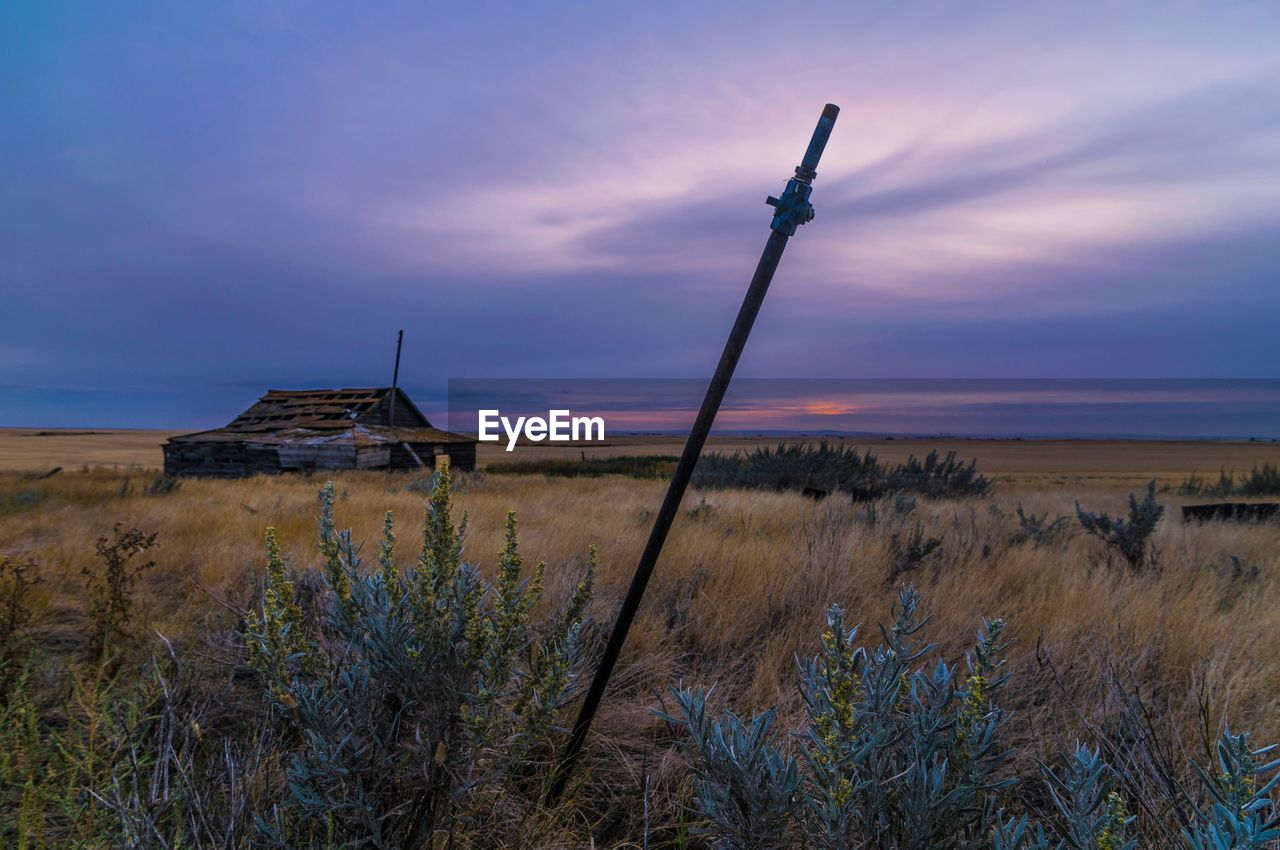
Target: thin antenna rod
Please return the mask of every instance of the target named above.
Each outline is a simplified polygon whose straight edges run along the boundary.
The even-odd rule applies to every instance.
[[[551,778],[547,801],[553,804],[562,794],[579,755],[642,598],[701,452],[789,238],[799,226],[813,219],[813,210],[809,200],[818,162],[833,128],[840,108],[832,104],[826,104],[802,161],[780,198],[769,197],[766,202],[775,208],[770,235],[678,463],[612,630],[598,669],[586,695],[562,761]]]
[[[398,378],[401,356],[401,352],[404,334],[404,330],[402,328],[398,333],[396,347],[396,353],[393,374],[392,390],[388,413],[388,418],[387,425],[390,426],[394,423],[394,415],[396,398],[398,394]]]

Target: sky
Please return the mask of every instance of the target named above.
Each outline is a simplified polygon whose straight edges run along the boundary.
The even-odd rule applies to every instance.
[[[449,378],[691,378],[709,375],[769,230],[764,197],[782,190],[826,101],[843,109],[814,184],[815,220],[793,237],[738,372],[759,378],[1280,378],[1280,5],[1273,3],[473,3],[16,3],[0,5],[0,426],[206,427],[224,424],[268,388],[387,385],[397,329],[406,331],[401,383],[431,411],[441,404]]]

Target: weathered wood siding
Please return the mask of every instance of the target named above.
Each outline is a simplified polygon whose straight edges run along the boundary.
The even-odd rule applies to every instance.
[[[237,477],[295,471],[355,469],[370,470],[385,469],[408,470],[421,468],[412,453],[401,444],[388,444],[363,446],[314,444],[282,445],[266,445],[243,442],[170,443],[163,446],[165,474],[204,477]],[[460,471],[473,471],[476,463],[475,445],[466,443],[413,443],[409,446],[427,468],[434,468],[440,455],[449,456],[451,468]]]
[[[355,454],[354,447],[328,447],[307,445],[278,446],[281,470],[311,471],[317,468],[332,468],[335,464],[354,468]]]
[[[391,464],[391,447],[387,445],[378,445],[358,448],[356,460],[356,469],[388,469]]]
[[[164,469],[166,474],[206,477],[242,477],[263,473],[277,473],[281,471],[278,455],[275,447],[240,443],[209,442],[186,444],[167,444],[163,447],[164,455]]]
[[[433,459],[429,450],[425,457],[419,452],[417,447],[397,442],[390,447],[390,464],[392,469],[417,469],[423,466],[430,467],[433,463]]]
[[[378,403],[360,415],[358,421],[362,424],[384,426],[389,424],[396,427],[411,428],[431,427],[430,422],[417,414],[411,402],[403,395],[398,396],[392,412],[391,398],[393,394],[389,391]],[[388,421],[388,415],[392,415],[393,421]]]

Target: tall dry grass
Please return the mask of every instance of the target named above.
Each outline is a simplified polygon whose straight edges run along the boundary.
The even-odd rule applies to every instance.
[[[1010,623],[1012,684],[1004,704],[1015,712],[1012,737],[1023,757],[1048,755],[1114,721],[1114,677],[1129,677],[1189,753],[1198,757],[1228,714],[1233,728],[1253,730],[1258,742],[1280,741],[1280,525],[1183,524],[1177,509],[1186,499],[1163,493],[1168,512],[1155,536],[1156,568],[1137,574],[1071,523],[1072,532],[1044,547],[1022,539],[1014,513],[1018,505],[1035,514],[1072,515],[1076,499],[1092,510],[1124,511],[1127,488],[1048,480],[1004,482],[990,499],[920,502],[909,515],[895,515],[889,501],[870,508],[834,498],[818,503],[790,493],[693,491],[677,521],[634,628],[591,746],[592,782],[582,793],[593,818],[635,819],[642,787],[667,788],[674,801],[681,780],[668,732],[650,713],[671,682],[721,683],[720,699],[740,709],[772,703],[796,713],[794,655],[811,650],[827,605],[839,601],[853,623],[885,621],[895,592],[889,575],[902,537],[917,522],[943,545],[903,578],[918,585],[943,654],[954,659],[969,643],[980,616],[1001,616]],[[315,541],[316,494],[325,478],[290,476],[233,481],[190,480],[166,496],[144,494],[148,473],[92,469],[43,479],[11,473],[0,477],[0,553],[37,560],[43,576],[34,620],[37,638],[75,653],[87,603],[82,568],[94,562],[94,540],[118,522],[158,533],[157,566],[142,577],[142,616],[149,628],[172,638],[194,635],[207,620],[228,617],[218,599],[243,602],[261,574],[263,529],[274,525],[286,557],[298,566],[319,562]],[[502,543],[504,511],[517,510],[526,558],[547,560],[548,599],[568,595],[587,545],[597,545],[600,568],[591,615],[604,631],[626,587],[666,483],[618,478],[561,478],[461,475],[455,504],[470,515],[466,555],[490,568]],[[384,511],[393,510],[404,535],[420,521],[424,500],[407,474],[336,473],[338,520],[367,542],[371,562]],[[649,817],[676,816],[656,803]]]

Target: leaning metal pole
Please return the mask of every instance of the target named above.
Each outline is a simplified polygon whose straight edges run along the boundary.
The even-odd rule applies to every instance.
[[[622,648],[706,440],[790,236],[803,224],[813,219],[814,213],[809,200],[817,167],[839,112],[838,106],[826,104],[801,163],[779,199],[771,196],[765,201],[776,209],[769,237],[668,488],[600,662],[575,723],[569,744],[552,780],[548,794],[548,803],[559,799],[578,758]]]

